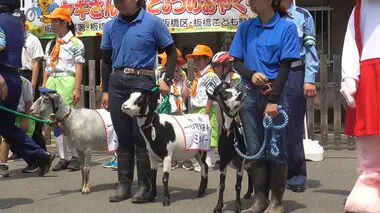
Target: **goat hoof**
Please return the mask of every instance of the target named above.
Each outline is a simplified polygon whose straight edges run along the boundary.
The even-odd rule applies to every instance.
[[[84,187],[82,190],[82,194],[90,194],[90,192],[91,192],[89,187]]]
[[[248,192],[244,195],[244,199],[250,199],[251,198],[251,194],[253,194]]]
[[[219,206],[215,207],[215,208],[213,212],[216,213],[222,213],[223,206]]]
[[[203,197],[205,193],[205,189],[201,189],[203,190],[199,190],[198,193],[198,198]]]
[[[162,202],[163,206],[170,206],[170,199],[168,198],[164,198],[164,201]]]
[[[242,209],[241,206],[235,206],[235,213],[240,213]]]

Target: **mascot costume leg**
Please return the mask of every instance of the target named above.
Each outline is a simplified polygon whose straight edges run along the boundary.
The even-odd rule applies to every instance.
[[[355,185],[347,199],[345,206],[345,212],[376,213],[380,213],[380,41],[380,20],[378,14],[380,10],[380,0],[356,0],[356,6],[351,15],[349,21],[344,43],[342,58],[342,83],[341,92],[345,98],[348,104],[345,134],[357,137],[357,157],[358,161],[357,170],[357,179]]]

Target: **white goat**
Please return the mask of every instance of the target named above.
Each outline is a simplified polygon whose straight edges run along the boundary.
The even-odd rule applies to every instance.
[[[206,157],[206,151],[186,151],[186,139],[184,135],[183,130],[177,120],[180,116],[175,116],[164,114],[157,114],[155,111],[157,107],[157,94],[149,90],[139,89],[133,92],[130,97],[122,106],[122,111],[127,114],[133,117],[137,117],[137,121],[141,132],[145,140],[150,159],[152,172],[152,197],[155,198],[157,194],[156,183],[156,179],[159,159],[163,160],[164,165],[163,168],[164,172],[162,180],[164,187],[164,195],[163,206],[170,206],[170,196],[168,188],[168,184],[169,174],[171,170],[171,161],[182,161],[193,158],[195,157],[201,167],[201,180],[198,192],[198,197],[203,196],[207,188],[208,180],[208,167],[205,161]]]
[[[57,123],[59,127],[63,129],[64,135],[64,140],[68,140],[69,143],[78,155],[82,176],[82,183],[81,190],[82,194],[86,194],[90,193],[89,180],[89,176],[91,165],[91,161],[92,151],[94,150],[105,151],[105,144],[106,136],[105,127],[102,119],[96,111],[88,109],[72,109],[64,103],[60,95],[53,93],[47,94],[47,93],[40,96],[31,107],[31,114],[36,117],[46,118],[50,118],[54,117],[55,123]]]

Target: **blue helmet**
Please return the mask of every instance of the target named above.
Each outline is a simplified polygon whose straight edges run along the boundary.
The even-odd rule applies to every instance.
[[[16,5],[16,0],[0,0],[0,4],[5,5]]]

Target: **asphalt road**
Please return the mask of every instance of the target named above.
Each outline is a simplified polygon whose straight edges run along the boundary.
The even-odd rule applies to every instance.
[[[39,177],[35,174],[24,174],[20,171],[27,165],[21,160],[10,163],[11,177],[0,179],[0,212],[15,213],[102,213],[110,212],[148,213],[187,213],[212,212],[216,203],[218,195],[217,191],[219,180],[218,171],[211,171],[209,179],[209,187],[204,198],[196,198],[197,190],[200,179],[200,174],[193,171],[188,172],[182,169],[176,169],[171,174],[169,182],[172,204],[168,208],[161,205],[163,190],[161,180],[162,171],[159,172],[157,180],[159,196],[154,203],[144,204],[132,204],[129,200],[118,203],[108,203],[108,197],[113,194],[116,187],[116,172],[101,167],[100,163],[108,157],[103,153],[97,153],[94,157],[95,161],[90,174],[90,181],[92,193],[88,195],[82,195],[79,191],[81,181],[80,172],[50,172],[44,177]],[[309,179],[307,184],[309,188],[303,193],[294,193],[290,191],[286,191],[284,200],[286,212],[305,213],[343,213],[344,201],[355,181],[355,151],[330,151],[325,154],[325,160],[321,162],[308,162]],[[227,174],[224,212],[233,212],[235,195],[235,172],[230,168]],[[242,197],[247,188],[247,176],[244,175]],[[243,208],[250,206],[251,200],[243,200]]]

